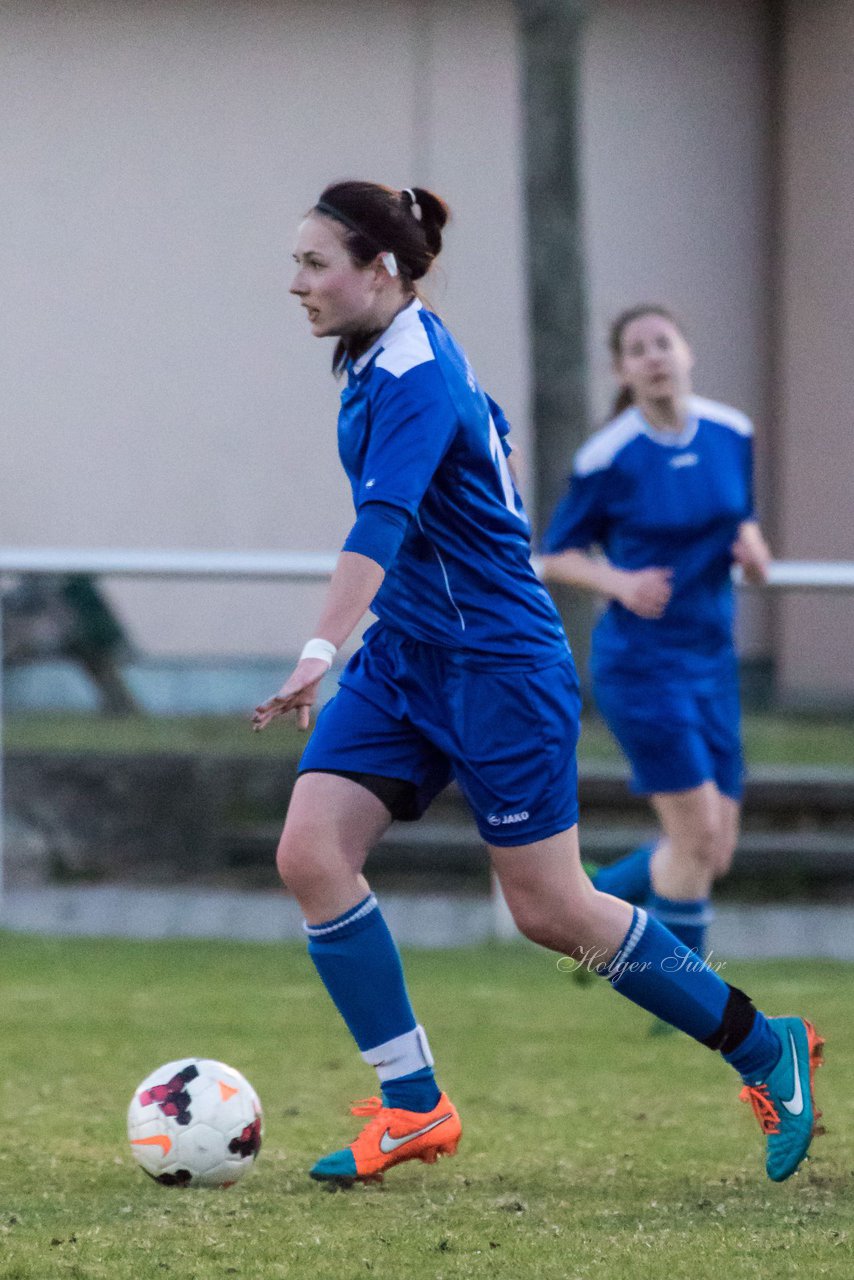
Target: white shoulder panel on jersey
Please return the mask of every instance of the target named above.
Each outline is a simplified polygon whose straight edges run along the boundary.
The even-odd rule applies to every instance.
[[[689,401],[690,412],[699,419],[710,421],[729,427],[741,435],[750,437],[753,433],[753,425],[750,419],[742,412],[728,405],[698,396],[690,396]]]
[[[398,378],[414,367],[436,358],[423,325],[418,319],[415,324],[407,325],[406,328],[392,334],[376,359],[376,367],[381,368]]]
[[[630,406],[615,419],[595,433],[581,448],[575,456],[573,469],[575,474],[583,476],[608,468],[620,452],[638,436],[645,433],[643,421],[634,407]]]
[[[436,358],[418,312],[423,310],[421,302],[416,298],[396,316],[382,335],[353,365],[354,372],[359,375],[376,355],[375,367],[381,367],[398,378],[414,367]]]

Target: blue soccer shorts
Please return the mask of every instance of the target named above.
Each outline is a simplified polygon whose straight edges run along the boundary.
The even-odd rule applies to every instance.
[[[552,666],[532,670],[511,666],[501,661],[423,643],[378,624],[367,633],[364,643],[342,673],[338,693],[323,707],[300,763],[300,773],[318,771],[397,780],[409,791],[408,813],[387,805],[395,816],[418,818],[442,789],[455,777],[471,808],[482,838],[491,845],[524,846],[574,826],[578,818],[575,750],[579,729],[580,695],[574,664],[568,654]]]
[[[595,677],[593,688],[596,704],[631,765],[631,789],[640,794],[672,793],[695,788],[708,781],[714,782],[721,793],[737,801],[742,797],[744,766],[740,726],[740,701],[736,674],[713,681],[691,683],[626,677]]]

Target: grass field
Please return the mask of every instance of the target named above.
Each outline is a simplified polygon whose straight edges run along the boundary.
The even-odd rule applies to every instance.
[[[374,1074],[359,1061],[300,947],[39,939],[0,934],[0,1107],[0,1276],[7,1280],[120,1280],[244,1278],[430,1280],[488,1276],[490,1280],[660,1280],[853,1275],[854,1063],[850,967],[828,963],[740,964],[724,975],[748,989],[769,1012],[809,1011],[828,1038],[828,1062],[817,1081],[828,1129],[806,1169],[781,1187],[765,1180],[761,1138],[750,1110],[737,1100],[738,1080],[716,1056],[681,1037],[650,1038],[647,1017],[596,982],[582,988],[556,968],[555,957],[525,946],[410,954],[406,960],[415,1001],[437,1053],[439,1074],[462,1113],[466,1134],[456,1159],[392,1170],[384,1185],[331,1195],[308,1181],[304,1170],[318,1154],[345,1143],[356,1130],[345,1103],[375,1091]],[[161,1062],[188,1055],[219,1056],[247,1074],[266,1105],[266,1139],[257,1168],[240,1185],[222,1193],[165,1189],[144,1178],[127,1153],[124,1130],[126,1105],[138,1081]]]
[[[87,714],[33,713],[8,715],[4,730],[6,748],[13,750],[128,752],[176,752],[260,756],[299,755],[307,738],[290,722],[279,722],[265,734],[251,733],[248,716],[106,718]],[[844,715],[748,713],[744,719],[745,750],[749,764],[792,765],[814,765],[854,769],[854,717]],[[617,746],[602,721],[592,716],[585,718],[579,748],[580,763],[621,760]]]

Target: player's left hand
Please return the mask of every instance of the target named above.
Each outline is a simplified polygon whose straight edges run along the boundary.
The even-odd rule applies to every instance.
[[[767,580],[772,556],[758,524],[752,520],[740,525],[738,536],[731,548],[733,559],[741,568],[746,581],[754,585],[763,585]]]
[[[309,728],[310,710],[315,701],[320,681],[330,668],[327,662],[316,658],[306,658],[299,662],[291,675],[276,695],[255,708],[252,718],[253,731],[262,730],[274,719],[295,710],[298,729],[305,731]]]

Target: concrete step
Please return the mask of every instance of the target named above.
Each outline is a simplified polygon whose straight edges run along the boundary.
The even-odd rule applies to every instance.
[[[743,830],[731,876],[794,874],[818,880],[854,879],[854,770],[771,766],[753,769],[746,783]],[[440,796],[420,823],[395,823],[371,855],[370,870],[399,880],[441,874],[459,882],[484,880],[488,869],[486,853],[459,789],[454,784]],[[654,837],[655,831],[646,799],[630,793],[624,764],[584,766],[579,777],[582,856],[607,863]],[[235,874],[269,868],[280,832],[279,822],[236,825],[221,835],[219,864]]]
[[[746,816],[755,814],[790,818],[796,815],[806,815],[815,820],[833,816],[850,818],[854,826],[854,770],[803,766],[763,766],[751,768],[746,778],[743,808]],[[579,770],[579,798],[582,814],[593,808],[619,808],[623,806],[646,808],[647,800],[632,793],[628,785],[628,772],[623,764],[585,766]]]
[[[426,871],[460,876],[475,875],[488,866],[485,848],[472,822],[441,822],[425,819],[418,823],[395,825],[388,831],[371,855],[371,869],[418,873]],[[849,832],[813,830],[783,831],[743,831],[737,850],[733,874],[801,871],[814,876],[854,876],[854,828]],[[655,827],[619,824],[604,826],[586,823],[581,830],[582,857],[607,863],[655,837]],[[226,865],[235,868],[270,864],[279,836],[279,826],[265,825],[229,833],[224,839],[223,852]]]
[[[807,831],[743,831],[737,847],[732,875],[742,871],[751,873],[798,870],[813,874],[835,876],[849,874],[854,880],[854,830],[847,832]],[[610,862],[655,836],[654,828],[644,830],[627,827],[594,828],[584,828],[582,835],[582,855],[595,861]]]
[[[279,892],[179,887],[168,889],[121,885],[107,885],[11,890],[0,907],[0,926],[20,932],[72,936],[113,936],[141,938],[220,938],[259,942],[304,941],[301,912],[293,900]],[[721,956],[726,964],[739,958],[817,957],[845,961],[854,961],[854,903],[718,905],[709,940],[714,962]],[[424,896],[393,893],[383,896],[383,912],[398,942],[417,947],[456,947],[508,936],[498,918],[495,900],[486,895],[470,898],[447,894]]]
[[[854,770],[812,766],[751,766],[745,782],[744,812],[790,814],[804,811],[812,815],[849,815],[854,823]],[[590,807],[624,807],[628,805],[647,812],[647,800],[630,791],[628,769],[620,762],[579,765],[579,798],[583,814]],[[464,799],[456,784],[452,783],[434,802],[429,815],[457,811],[467,812]]]

